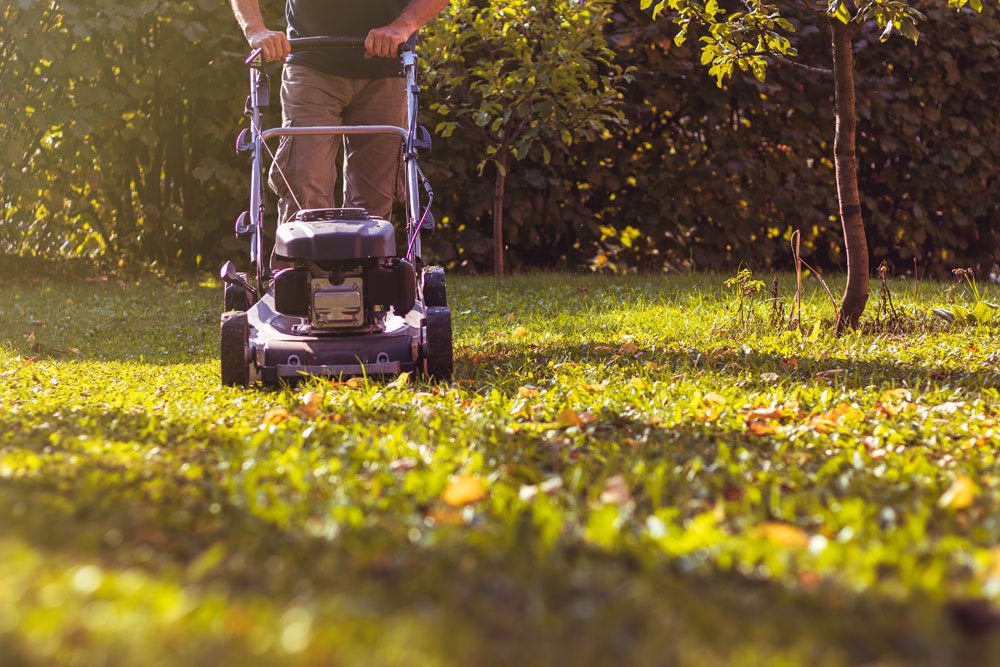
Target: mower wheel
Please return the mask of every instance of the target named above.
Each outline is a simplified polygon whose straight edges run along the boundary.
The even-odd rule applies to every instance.
[[[248,387],[250,378],[250,369],[247,355],[249,328],[246,312],[232,312],[224,314],[221,325],[221,342],[220,349],[221,371],[221,378],[223,386],[231,386]]]
[[[445,272],[443,268],[439,266],[433,266],[429,267],[425,267],[422,274],[422,280],[423,298],[425,307],[429,308],[434,307],[447,307],[447,298],[445,276]]]
[[[252,300],[251,296],[243,286],[232,284],[226,284],[224,288],[224,311],[245,311],[249,310]],[[241,277],[246,278],[246,274],[240,273]]]
[[[445,307],[429,307],[426,311],[426,329],[425,333],[426,347],[426,374],[436,380],[450,380],[453,373],[453,346],[451,316],[450,310]]]

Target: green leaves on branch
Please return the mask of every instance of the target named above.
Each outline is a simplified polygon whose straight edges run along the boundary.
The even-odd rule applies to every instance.
[[[768,58],[794,57],[798,54],[787,37],[796,30],[787,19],[788,9],[782,10],[777,3],[750,1],[741,3],[741,11],[729,12],[721,8],[716,0],[697,2],[690,0],[639,0],[642,10],[650,10],[654,19],[664,14],[679,27],[674,43],[683,44],[693,31],[700,35],[702,64],[707,66],[719,86],[736,71],[751,72],[759,81],[765,78]],[[824,17],[860,27],[873,22],[880,31],[880,40],[885,41],[894,33],[899,33],[916,43],[920,35],[917,25],[927,18],[912,3],[895,0],[870,0],[863,2],[852,0],[825,0],[821,2],[810,2],[818,19]],[[983,10],[982,0],[947,0],[949,6],[958,9],[969,7],[978,12]]]
[[[485,3],[457,0],[451,3],[440,19],[431,22],[421,34],[420,50],[426,66],[426,75],[437,99],[429,106],[440,118],[435,131],[446,138],[464,130],[463,137],[479,142],[484,159],[479,168],[508,156],[520,160],[532,154],[548,163],[553,145],[571,146],[576,141],[598,139],[611,127],[624,122],[618,88],[629,76],[614,61],[614,54],[606,43],[603,32],[612,4],[606,0],[583,4],[569,0],[555,0],[543,3],[491,0]]]

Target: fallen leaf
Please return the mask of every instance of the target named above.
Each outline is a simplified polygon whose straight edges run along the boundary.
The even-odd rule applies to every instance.
[[[519,397],[528,398],[532,398],[537,397],[541,394],[537,388],[529,386],[522,386],[518,390]]]
[[[453,507],[459,507],[478,502],[486,497],[486,489],[482,481],[477,476],[469,474],[462,474],[452,478],[442,493],[441,498],[445,503]]]
[[[579,415],[576,411],[568,407],[560,411],[557,416],[556,421],[559,425],[564,427],[581,426],[581,421]]]
[[[356,389],[363,388],[366,384],[366,379],[359,377],[349,379],[346,383],[347,388]]]
[[[396,389],[401,389],[405,387],[409,384],[410,378],[410,373],[404,371],[399,374],[388,386]]]
[[[619,347],[618,352],[620,354],[634,354],[638,352],[638,346],[633,342],[625,342]]]
[[[606,481],[599,498],[601,503],[613,505],[622,506],[631,501],[632,497],[626,481],[623,475],[619,473],[612,476]]]
[[[511,333],[512,337],[517,338],[521,338],[527,336],[529,332],[528,328],[524,326],[519,326],[513,329]]]
[[[763,436],[772,434],[778,431],[778,427],[772,424],[762,421],[752,420],[747,422],[746,428],[746,432],[751,435],[758,436]]]
[[[720,415],[720,412],[716,409],[711,407],[707,407],[694,410],[694,418],[698,421],[705,423],[710,423],[716,421]]]
[[[289,415],[289,409],[282,407],[277,407],[269,410],[265,413],[262,420],[264,424],[279,424],[288,419]]]
[[[716,405],[722,405],[726,403],[726,399],[721,395],[715,392],[709,392],[703,396],[702,400],[706,403]]]
[[[938,506],[945,509],[958,510],[970,507],[978,493],[978,489],[973,481],[968,477],[963,475],[955,478],[950,486],[942,495],[937,502]]]
[[[578,389],[588,392],[593,393],[599,393],[605,390],[605,386],[600,384],[586,383],[582,383],[578,385]]]
[[[787,416],[780,408],[774,407],[766,407],[762,406],[751,409],[747,413],[748,417],[752,420],[766,421],[767,420],[777,420],[782,419]]]
[[[308,417],[314,418],[320,414],[322,405],[322,396],[316,392],[307,392],[301,396],[300,400],[302,404],[301,411]]]
[[[805,549],[809,543],[809,536],[804,530],[794,525],[782,522],[765,522],[755,527],[752,532],[753,536],[765,539],[776,546],[785,549],[797,551]]]
[[[598,344],[593,346],[593,351],[599,354],[607,355],[615,353],[615,348],[609,345],[603,344]]]
[[[778,381],[780,377],[777,373],[769,372],[761,373],[760,379],[765,382],[773,383]]]

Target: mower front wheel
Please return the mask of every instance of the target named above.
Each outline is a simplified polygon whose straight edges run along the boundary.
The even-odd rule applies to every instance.
[[[424,305],[429,308],[434,307],[447,307],[447,296],[446,289],[445,272],[443,268],[439,266],[431,266],[423,269],[422,276],[422,288]]]
[[[431,379],[449,381],[453,376],[453,342],[451,318],[451,311],[445,307],[430,307],[426,309],[425,351],[426,355],[425,362],[426,373]]]
[[[224,314],[221,324],[221,342],[220,347],[221,375],[222,385],[227,386],[248,387],[250,380],[250,369],[248,355],[248,346],[249,328],[246,312],[232,312]]]

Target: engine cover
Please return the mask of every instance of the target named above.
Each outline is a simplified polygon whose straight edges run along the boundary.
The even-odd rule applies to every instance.
[[[293,220],[277,228],[274,250],[278,257],[289,261],[323,262],[392,257],[396,252],[394,227],[386,220],[369,216],[363,209],[312,209],[298,212]]]
[[[365,324],[366,315],[363,294],[365,289],[361,277],[347,277],[342,284],[334,285],[326,278],[314,278],[311,282],[311,325],[318,328],[359,328]]]

